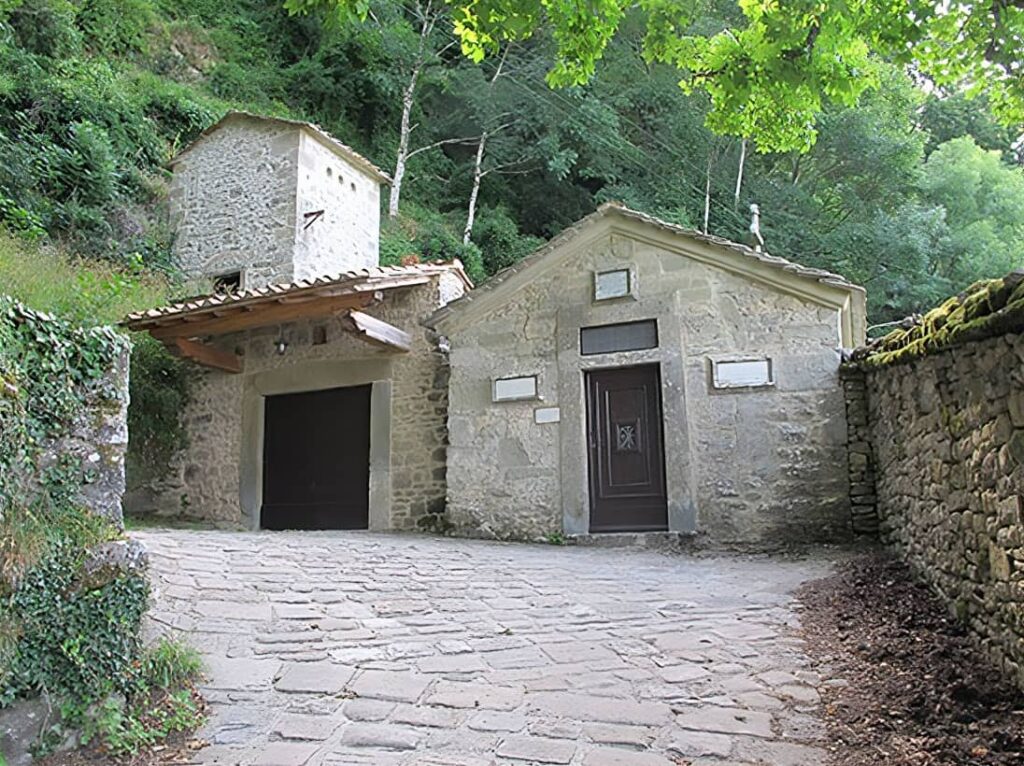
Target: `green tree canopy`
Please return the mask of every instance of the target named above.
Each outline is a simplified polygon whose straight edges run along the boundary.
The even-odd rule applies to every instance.
[[[738,11],[720,25],[707,27],[708,3],[697,0],[639,0],[647,25],[642,47],[647,60],[673,64],[682,74],[681,85],[687,92],[706,91],[712,103],[705,120],[716,133],[756,139],[760,151],[808,150],[816,138],[816,119],[828,102],[851,106],[865,90],[879,86],[880,63],[884,60],[909,66],[939,87],[961,87],[971,94],[985,93],[995,114],[1006,123],[1024,123],[1024,72],[1018,56],[1024,44],[1024,5],[1019,1],[936,3],[929,0],[787,0],[738,0]],[[632,0],[553,1],[549,0],[435,0],[449,4],[463,52],[476,62],[497,53],[505,42],[526,40],[542,27],[549,32],[557,47],[547,81],[554,86],[579,85],[589,80],[631,6]],[[285,0],[292,13],[327,7],[346,15],[365,18],[369,0]]]

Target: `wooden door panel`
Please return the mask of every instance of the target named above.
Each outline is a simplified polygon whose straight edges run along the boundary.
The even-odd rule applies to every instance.
[[[656,365],[589,372],[587,376],[589,461],[590,478],[591,531],[659,530],[667,528],[667,502],[665,489],[664,460],[659,370]]]
[[[369,453],[369,420],[371,385],[269,396],[265,399],[262,529],[358,529],[368,527]]]

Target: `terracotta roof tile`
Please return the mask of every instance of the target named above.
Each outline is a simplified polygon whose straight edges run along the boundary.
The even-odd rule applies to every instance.
[[[384,266],[371,269],[354,270],[320,277],[304,279],[289,283],[282,283],[228,293],[192,297],[169,305],[136,312],[128,315],[121,324],[133,329],[143,329],[154,320],[172,319],[217,308],[257,303],[287,295],[309,291],[315,293],[325,288],[342,287],[358,290],[386,289],[402,287],[403,283],[414,284],[417,279],[451,273],[457,275],[470,289],[472,285],[460,261],[451,262],[434,262],[404,266]]]

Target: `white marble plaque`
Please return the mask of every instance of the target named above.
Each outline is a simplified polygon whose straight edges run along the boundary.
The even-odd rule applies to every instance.
[[[493,380],[493,402],[537,399],[537,376],[521,376]]]
[[[545,407],[534,409],[534,415],[535,423],[539,424],[556,423],[560,421],[560,407]]]
[[[622,269],[595,273],[595,300],[599,301],[626,296],[630,295],[630,273],[628,269]]]
[[[769,386],[774,384],[771,360],[767,358],[761,359],[731,360],[713,361],[713,383],[715,388],[733,388]]]

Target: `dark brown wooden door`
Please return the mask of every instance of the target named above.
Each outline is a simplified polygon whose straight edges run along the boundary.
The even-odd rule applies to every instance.
[[[262,528],[271,530],[294,529],[366,529],[368,524],[370,385],[266,397],[265,401]]]
[[[667,513],[659,368],[655,365],[587,372],[587,385],[590,497],[590,530],[594,532],[667,530]]]

